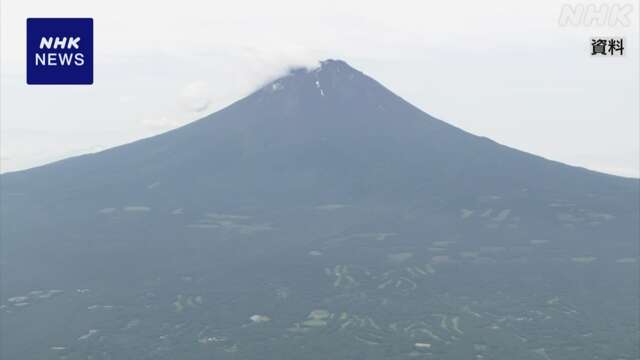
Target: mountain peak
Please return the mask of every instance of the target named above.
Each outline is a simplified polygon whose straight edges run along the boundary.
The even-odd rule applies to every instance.
[[[286,75],[274,81],[274,82],[279,81],[286,77],[297,76],[299,77],[311,74],[328,73],[340,74],[345,75],[351,73],[361,73],[361,72],[352,67],[345,61],[337,59],[327,59],[319,61],[317,66],[310,67],[302,66],[293,66],[289,68]]]
[[[317,97],[321,98],[329,96],[334,98],[348,96],[363,92],[364,89],[379,84],[361,72],[347,64],[345,61],[337,59],[326,59],[319,62],[318,66],[313,68],[301,67],[294,67],[290,68],[287,74],[265,85],[261,90],[267,93],[276,94],[291,94],[292,97],[299,98],[303,94],[313,94]]]
[[[349,65],[345,61],[337,59],[325,59],[327,60],[320,61],[320,69],[323,70],[349,70],[354,71],[356,70]]]

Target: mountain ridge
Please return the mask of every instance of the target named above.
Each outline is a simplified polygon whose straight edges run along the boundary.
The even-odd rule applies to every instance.
[[[307,91],[311,88],[310,83],[318,78],[318,73],[328,73],[333,76],[341,72],[349,74],[349,77],[359,76],[360,78],[372,83],[412,108],[416,111],[424,114],[426,120],[437,122],[470,136],[486,140],[499,146],[573,168],[593,173],[631,180],[640,180],[632,177],[627,177],[603,172],[565,163],[521,150],[517,148],[502,144],[482,135],[476,135],[430,115],[392,92],[374,79],[348,65],[345,61],[335,59],[321,60],[319,66],[315,68],[294,67],[290,69],[286,75],[268,82],[246,96],[234,102],[223,108],[201,118],[177,128],[155,135],[143,138],[96,152],[74,156],[31,168],[3,173],[2,177],[9,175],[26,172],[58,165],[67,161],[77,161],[76,159],[87,159],[111,151],[143,142],[147,142],[195,127],[204,127],[204,123],[216,120],[223,113],[235,107],[252,100],[259,102],[264,94],[283,92],[281,86],[294,85],[296,90],[301,86],[301,82],[307,87]],[[327,91],[327,96],[335,96],[334,91]],[[319,85],[314,91],[325,91]],[[331,82],[329,89],[335,90]],[[287,91],[292,92],[287,86]]]

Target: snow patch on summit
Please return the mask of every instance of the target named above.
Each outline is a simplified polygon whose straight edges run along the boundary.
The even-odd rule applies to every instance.
[[[320,84],[319,80],[316,80],[315,82],[316,88],[318,88],[322,97],[323,96],[325,95],[323,90]]]

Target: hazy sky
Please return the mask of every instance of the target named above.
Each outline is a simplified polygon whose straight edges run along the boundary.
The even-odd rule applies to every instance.
[[[73,155],[96,151],[169,130],[222,108],[293,65],[312,65],[325,58],[339,58],[383,83],[393,91],[432,115],[471,132],[492,138],[500,143],[570,164],[621,175],[639,177],[640,170],[638,1],[613,1],[565,2],[557,0],[501,1],[304,1],[62,1],[2,0],[1,5],[0,72],[2,81],[0,91],[1,168],[3,172],[35,166]],[[26,86],[25,43],[27,17],[94,17],[94,86]],[[630,25],[559,25],[563,4],[584,4],[633,6]],[[593,35],[625,37],[625,56],[592,58],[590,40]]]

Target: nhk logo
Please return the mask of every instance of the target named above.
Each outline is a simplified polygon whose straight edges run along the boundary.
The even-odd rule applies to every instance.
[[[89,18],[28,18],[27,23],[27,84],[93,84],[93,19]]]
[[[36,66],[68,66],[73,64],[75,66],[84,66],[84,54],[82,53],[39,52],[35,54]],[[55,37],[55,41],[53,37],[42,37],[39,48],[42,49],[79,49],[79,45],[80,37],[70,38],[64,38]]]

